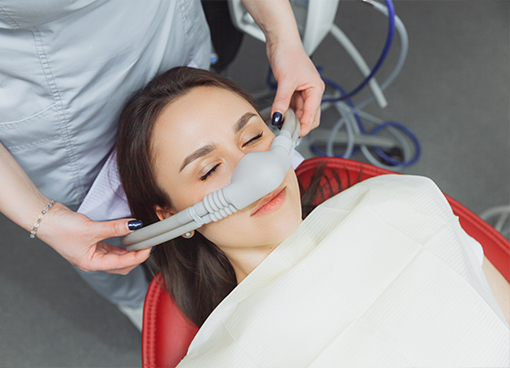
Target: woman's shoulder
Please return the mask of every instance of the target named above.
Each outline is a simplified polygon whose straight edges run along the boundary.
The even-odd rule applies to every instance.
[[[405,175],[391,174],[389,175],[383,175],[371,178],[359,183],[359,185],[367,187],[372,193],[372,197],[377,197],[381,201],[386,202],[390,201],[407,202],[411,205],[415,205],[434,204],[440,207],[445,207],[445,209],[451,209],[443,193],[434,181],[428,177],[415,175]]]
[[[324,203],[325,206],[345,209],[351,211],[360,206],[370,206],[374,208],[384,209],[392,212],[396,211],[400,211],[406,208],[413,208],[424,214],[429,214],[434,216],[438,216],[444,220],[450,218],[453,214],[452,210],[445,197],[433,180],[423,176],[390,174],[370,178],[356,184],[333,197]]]
[[[407,188],[410,190],[425,190],[435,192],[440,191],[438,187],[434,181],[428,177],[416,175],[414,175],[386,174],[388,175],[379,175],[362,181],[355,185],[361,185],[373,187],[379,190],[388,190],[393,192],[397,190]]]

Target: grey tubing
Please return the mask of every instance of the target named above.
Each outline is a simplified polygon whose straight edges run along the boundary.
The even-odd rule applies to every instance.
[[[128,246],[127,249],[132,251],[137,250],[145,249],[165,242],[178,237],[186,233],[196,229],[200,227],[196,222],[192,222],[186,225],[176,228],[172,230],[169,229],[161,234],[150,237],[145,240],[140,241]]]
[[[285,121],[278,135],[273,141],[269,151],[262,151],[252,152],[243,157],[234,171],[229,185],[205,196],[202,201],[168,218],[131,233],[122,239],[122,243],[128,246],[128,250],[138,250],[148,248],[180,236],[185,233],[197,229],[203,225],[212,221],[217,221],[244,208],[275,190],[282,182],[291,164],[296,143],[299,136],[300,125],[294,113],[289,109],[285,116]]]
[[[134,232],[128,235],[122,239],[122,243],[126,245],[134,244],[144,240],[149,239],[162,234],[172,229],[176,229],[186,225],[190,223],[194,223],[193,218],[189,214],[188,209],[186,209],[164,220],[155,223],[151,225]],[[179,235],[183,234],[184,232],[180,234]]]

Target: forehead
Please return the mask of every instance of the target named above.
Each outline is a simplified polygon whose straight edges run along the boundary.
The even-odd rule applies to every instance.
[[[157,156],[161,154],[174,156],[178,160],[203,145],[220,141],[226,137],[233,134],[233,126],[241,116],[248,112],[256,112],[253,106],[240,96],[233,92],[217,87],[204,86],[194,88],[184,95],[179,97],[166,106],[156,120],[151,140],[153,153]]]
[[[235,121],[230,119],[237,119],[248,111],[256,112],[254,108],[243,98],[235,93],[219,87],[204,86],[194,88],[184,95],[177,98],[167,105],[157,119],[154,129],[161,132],[164,131],[186,133],[191,133],[200,131],[204,129],[216,129],[221,128],[225,125],[232,125]]]

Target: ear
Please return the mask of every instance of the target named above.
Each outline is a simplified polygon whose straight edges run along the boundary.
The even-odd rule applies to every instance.
[[[173,209],[169,208],[163,208],[158,205],[157,204],[154,208],[155,211],[157,215],[160,220],[163,220],[175,214],[176,213]]]

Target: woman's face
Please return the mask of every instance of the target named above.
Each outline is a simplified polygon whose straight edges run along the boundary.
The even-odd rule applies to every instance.
[[[157,210],[160,218],[167,217],[199,202],[208,194],[229,184],[232,174],[240,160],[249,152],[268,150],[272,141],[275,137],[251,105],[237,94],[221,88],[208,86],[194,88],[168,105],[157,119],[152,136],[152,144],[154,168],[157,183],[169,196],[173,208]],[[221,248],[275,247],[296,230],[301,221],[301,208],[298,183],[294,171],[290,168],[279,188],[242,210],[217,222],[212,222],[198,229],[204,236]]]

